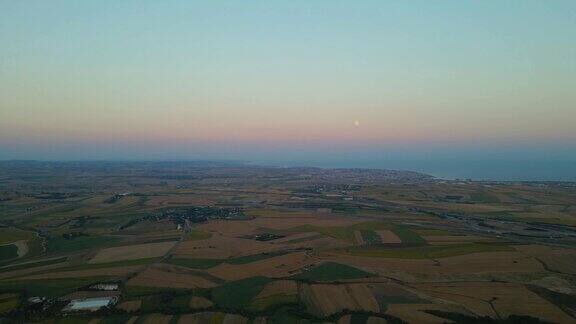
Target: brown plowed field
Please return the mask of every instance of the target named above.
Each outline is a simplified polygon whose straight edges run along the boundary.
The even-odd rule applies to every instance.
[[[469,310],[477,315],[506,318],[507,316],[512,314],[533,316],[548,321],[556,323],[573,323],[574,319],[569,316],[556,306],[543,299],[520,284],[503,283],[495,282],[459,282],[457,283],[429,283],[413,284],[412,286],[418,290],[432,297],[461,304]],[[491,301],[493,308],[489,305]]]

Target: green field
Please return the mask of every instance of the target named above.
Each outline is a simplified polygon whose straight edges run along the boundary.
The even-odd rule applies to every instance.
[[[274,309],[274,310],[268,318],[266,323],[275,324],[281,324],[304,323],[322,323],[319,321],[304,320],[302,319],[304,312],[301,306],[289,305],[282,305],[279,307]],[[331,322],[323,322],[326,323],[333,323]]]
[[[497,203],[501,202],[499,198],[495,195],[485,191],[478,191],[476,192],[475,192],[470,195],[470,199],[475,202],[482,203]]]
[[[288,304],[298,304],[298,299],[297,295],[292,295],[278,294],[269,297],[256,299],[251,302],[247,307],[248,310],[259,312],[263,311],[270,308]]]
[[[18,253],[17,252],[18,250],[16,246],[12,244],[8,244],[10,245],[4,245],[0,246],[0,261],[10,260],[18,257]]]
[[[105,277],[91,277],[89,278],[78,278],[56,279],[43,279],[11,281],[6,281],[0,282],[0,290],[7,291],[26,291],[29,295],[40,296],[55,297],[63,295],[79,288],[105,279]]]
[[[475,213],[474,216],[491,219],[523,223],[528,222],[526,221],[537,223],[543,223],[559,225],[576,226],[576,221],[570,216],[565,216],[561,218],[557,217],[546,217],[546,213],[534,213],[535,216],[526,217],[524,212],[524,215],[515,213],[511,211],[498,211],[494,212]]]
[[[162,307],[168,309],[172,312],[177,313],[181,313],[185,312],[189,310],[189,303],[192,296],[191,294],[182,294],[184,295],[175,296],[174,298],[170,299],[164,299],[162,302]]]
[[[369,318],[369,316],[365,314],[352,314],[350,320],[350,324],[366,324]]]
[[[221,307],[237,309],[241,308],[249,304],[252,299],[256,296],[271,279],[261,276],[244,279],[224,284],[224,285],[214,288],[211,293],[213,300]]]
[[[300,280],[319,281],[331,281],[352,279],[365,278],[375,276],[372,274],[353,267],[337,263],[331,262],[325,262],[320,265],[313,268],[305,271],[292,277],[294,279]]]
[[[185,239],[189,241],[202,240],[209,239],[211,236],[212,238],[212,233],[207,232],[199,230],[200,229],[193,229],[188,233],[186,234]]]
[[[98,324],[123,324],[127,322],[132,316],[131,315],[123,314],[115,314],[113,315],[109,315],[102,317]]]
[[[410,259],[434,259],[462,255],[481,252],[509,251],[514,250],[507,245],[499,244],[467,243],[464,244],[459,244],[440,246],[407,247],[405,248],[393,248],[379,247],[349,248],[344,250],[345,253],[357,256]]]
[[[171,258],[164,262],[176,265],[190,268],[199,269],[207,269],[215,266],[224,262],[224,260],[218,259],[199,259],[177,258]]]
[[[89,323],[93,319],[89,317],[75,316],[69,316],[71,317],[66,317],[57,319],[55,323],[58,324],[85,324]]]
[[[69,252],[98,248],[113,246],[116,243],[120,241],[118,238],[107,236],[82,236],[71,239],[66,239],[60,236],[55,237],[48,238],[47,249],[48,253],[63,252]]]

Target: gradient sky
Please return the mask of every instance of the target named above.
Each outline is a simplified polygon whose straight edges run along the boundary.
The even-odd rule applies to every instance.
[[[359,154],[374,156],[425,157],[431,154],[450,156],[540,157],[576,160],[576,1],[483,0],[363,1],[312,0],[268,1],[247,0],[225,1],[66,1],[0,0],[0,159],[223,158],[282,160],[313,159],[320,156],[353,158]]]

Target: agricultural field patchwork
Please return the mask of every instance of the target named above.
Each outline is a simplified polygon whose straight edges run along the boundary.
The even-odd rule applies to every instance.
[[[47,165],[0,163],[0,260],[0,320],[31,323],[214,323],[293,323],[297,322],[364,323],[442,323],[446,322],[519,323],[573,323],[576,319],[576,206],[576,186],[569,183],[527,183],[447,181],[416,173],[395,171],[291,168],[274,168],[240,165],[199,166],[192,163],[111,163],[102,168],[97,165]],[[99,311],[87,309],[75,311],[71,305],[109,300]]]

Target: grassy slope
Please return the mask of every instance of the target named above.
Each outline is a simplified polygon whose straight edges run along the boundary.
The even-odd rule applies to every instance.
[[[373,274],[366,272],[350,266],[332,262],[326,262],[322,264],[309,270],[296,275],[291,278],[295,279],[317,281],[333,281],[340,280],[364,278],[373,276]]]
[[[271,279],[262,276],[258,276],[237,281],[231,282],[215,288],[212,291],[212,298],[219,306],[238,309],[248,305],[251,300],[256,296]]]

